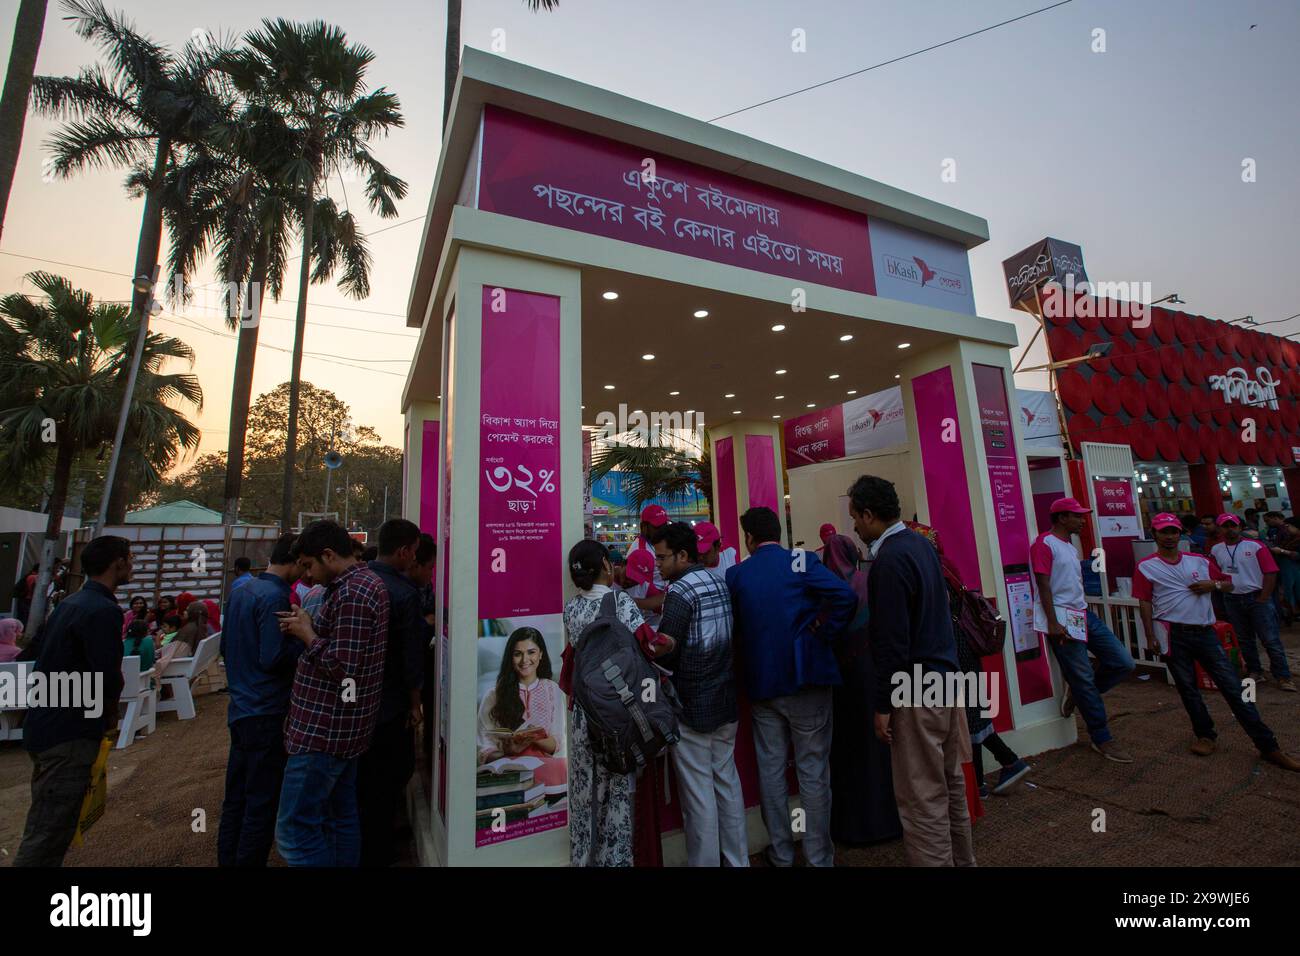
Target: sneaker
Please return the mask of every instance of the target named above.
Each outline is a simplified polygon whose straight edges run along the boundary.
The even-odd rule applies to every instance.
[[[1069,718],[1074,713],[1076,706],[1071,690],[1067,684],[1065,689],[1060,708],[1060,713],[1063,718]]]
[[[1216,746],[1214,739],[1201,737],[1196,740],[1190,747],[1191,752],[1199,756],[1208,756],[1214,753]]]
[[[1105,758],[1114,762],[1126,764],[1133,763],[1135,759],[1117,746],[1113,740],[1099,744],[1095,743],[1090,744],[1092,750]]]
[[[1289,771],[1296,772],[1300,772],[1300,762],[1290,756],[1279,749],[1266,754],[1262,755],[1264,760]]]
[[[1288,692],[1297,692],[1297,686],[1293,678],[1286,678],[1284,679],[1279,679],[1276,686],[1280,690]]]
[[[1248,677],[1253,680],[1258,685],[1269,682],[1269,678],[1264,672],[1255,672],[1248,674]]]
[[[1001,795],[1005,793],[1017,782],[1029,773],[1031,768],[1024,759],[1017,759],[1016,762],[1002,769],[997,784],[991,789],[994,794]]]
[[[989,799],[990,793],[988,786],[984,783],[979,784],[979,794],[981,799],[985,800]]]

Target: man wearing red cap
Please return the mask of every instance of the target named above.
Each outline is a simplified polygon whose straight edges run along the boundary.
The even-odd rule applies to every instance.
[[[1073,498],[1059,498],[1050,505],[1052,529],[1039,535],[1029,550],[1034,589],[1034,629],[1046,635],[1068,685],[1061,706],[1062,717],[1070,718],[1077,704],[1091,737],[1091,749],[1113,762],[1132,763],[1133,758],[1117,746],[1111,735],[1102,695],[1129,675],[1136,666],[1129,652],[1102,620],[1087,609],[1079,555],[1073,543],[1073,536],[1079,533],[1090,510]],[[1089,650],[1099,661],[1095,672],[1088,658]]]
[[[726,571],[737,563],[736,548],[729,547],[723,548],[720,533],[717,527],[710,522],[703,521],[695,524],[694,529],[697,539],[697,550],[701,565],[718,579],[725,582]]]
[[[642,611],[657,614],[661,609],[667,589],[667,584],[655,562],[655,552],[651,537],[655,530],[667,524],[669,519],[666,510],[661,506],[652,504],[644,507],[640,516],[640,535],[628,555],[628,570],[632,568],[634,556],[641,552],[648,556],[651,573],[651,579],[646,583],[648,593],[639,597],[633,594],[636,604]],[[639,578],[632,578],[637,584],[641,583]]]
[[[1179,552],[1181,524],[1175,514],[1159,513],[1151,521],[1159,551],[1138,562],[1134,572],[1133,595],[1140,600],[1140,613],[1146,634],[1156,636],[1165,652],[1169,669],[1192,724],[1196,739],[1189,749],[1201,757],[1214,753],[1216,736],[1213,721],[1196,684],[1195,664],[1199,663],[1217,686],[1228,705],[1265,760],[1289,771],[1300,772],[1300,763],[1282,751],[1272,730],[1264,723],[1255,705],[1244,699],[1241,680],[1226,655],[1214,629],[1215,616],[1210,594],[1232,590],[1232,579],[1222,572],[1212,557]],[[1167,630],[1167,642],[1159,636]]]
[[[633,550],[627,559],[624,569],[624,575],[628,583],[626,590],[639,607],[645,606],[643,612],[644,622],[654,629],[658,629],[661,618],[660,610],[666,595],[666,588],[661,588],[655,585],[656,572],[655,559],[644,550]]]
[[[1224,513],[1216,520],[1223,533],[1223,540],[1213,546],[1209,552],[1216,562],[1233,579],[1233,590],[1224,597],[1226,613],[1235,633],[1250,676],[1258,683],[1265,681],[1256,640],[1264,645],[1277,686],[1284,691],[1295,692],[1296,688],[1279,634],[1278,618],[1272,597],[1278,576],[1278,566],[1266,544],[1243,536],[1241,521],[1235,514]]]

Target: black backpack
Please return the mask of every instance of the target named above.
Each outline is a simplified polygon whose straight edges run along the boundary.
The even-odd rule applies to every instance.
[[[636,773],[680,739],[677,717],[681,707],[671,683],[660,680],[660,672],[644,655],[634,635],[617,617],[614,591],[603,597],[597,617],[583,629],[575,650],[572,686],[574,699],[586,717],[588,737],[594,754],[610,772],[622,774]],[[653,688],[653,694],[645,694],[646,688]]]

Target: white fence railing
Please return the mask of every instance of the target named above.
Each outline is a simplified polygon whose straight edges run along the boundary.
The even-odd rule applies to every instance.
[[[1088,595],[1087,600],[1089,610],[1106,622],[1122,643],[1126,645],[1137,664],[1163,670],[1169,684],[1173,684],[1172,678],[1154,643],[1149,640],[1141,621],[1138,599],[1128,597],[1112,597],[1108,599],[1110,615],[1108,620],[1107,610],[1100,596]]]

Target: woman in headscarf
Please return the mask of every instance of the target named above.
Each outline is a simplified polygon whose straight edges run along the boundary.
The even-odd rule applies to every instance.
[[[824,524],[819,533],[824,544],[822,561],[828,569],[853,586],[860,603],[839,660],[843,684],[833,689],[832,747],[830,764],[832,797],[831,806],[831,827],[834,840],[848,844],[869,844],[897,838],[903,834],[894,796],[890,749],[870,731],[873,716],[869,702],[875,683],[874,665],[866,643],[866,573],[857,571],[862,552],[850,538],[837,532],[832,524]]]
[[[0,620],[0,662],[7,662],[15,660],[21,652],[16,643],[24,631],[22,622],[16,618],[5,618]]]

